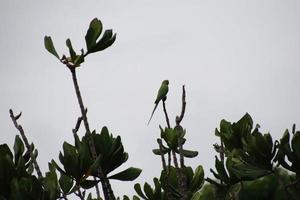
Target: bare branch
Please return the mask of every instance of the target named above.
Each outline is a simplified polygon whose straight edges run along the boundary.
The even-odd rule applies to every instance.
[[[163,110],[165,115],[166,121],[168,128],[171,128],[168,115],[166,108],[166,104],[165,103],[166,99],[163,99]]]
[[[78,82],[77,79],[75,68],[69,68],[72,74],[72,78],[78,102],[82,116],[82,120],[83,120],[86,131],[86,135],[88,136],[89,140],[89,145],[90,151],[94,160],[96,160],[98,156],[96,150],[93,138],[92,137],[87,117],[87,109],[85,109],[81,95]],[[100,178],[105,199],[108,200],[115,199],[112,188],[111,187],[109,181],[105,176],[101,167],[100,165],[97,170],[98,175]],[[99,190],[96,185],[97,198],[99,199],[100,198],[100,194]],[[94,179],[96,179],[95,176]]]
[[[81,117],[83,116],[79,117],[78,117],[75,127],[73,130],[73,132],[74,134],[78,132],[79,129],[83,118]]]
[[[186,98],[185,85],[183,85],[182,88],[182,107],[180,116],[177,116],[175,120],[176,121],[176,125],[179,125],[181,122],[184,116],[186,107]]]
[[[21,113],[16,116],[14,114],[11,108],[9,111],[11,119],[12,119],[14,125],[19,132],[23,141],[24,142],[27,149],[30,153],[30,157],[33,163],[35,169],[37,173],[39,179],[42,180],[43,177],[39,166],[33,154],[33,150],[30,145],[23,129],[22,126],[17,123],[17,120],[21,117]]]

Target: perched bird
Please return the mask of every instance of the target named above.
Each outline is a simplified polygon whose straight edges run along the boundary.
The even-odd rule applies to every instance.
[[[168,88],[169,82],[168,80],[164,80],[161,85],[158,92],[157,97],[154,103],[155,103],[155,106],[153,110],[150,118],[148,122],[148,126],[156,109],[160,101],[165,99],[169,89]]]

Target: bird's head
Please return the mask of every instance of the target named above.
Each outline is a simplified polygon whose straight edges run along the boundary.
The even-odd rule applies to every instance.
[[[164,80],[162,83],[162,84],[169,85],[169,80]]]

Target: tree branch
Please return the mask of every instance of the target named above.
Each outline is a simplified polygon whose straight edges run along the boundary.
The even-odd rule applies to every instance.
[[[71,68],[66,64],[69,69],[70,69],[72,76],[73,83],[75,88],[76,95],[78,100],[78,102],[82,116],[82,117],[86,131],[86,135],[88,136],[89,140],[89,145],[90,151],[94,160],[96,160],[98,156],[96,150],[93,138],[92,137],[86,113],[87,110],[85,109],[81,95],[77,79],[75,68]],[[101,167],[100,165],[97,170],[98,175],[100,178],[105,199],[108,200],[114,200],[115,198],[112,190],[110,186],[109,181],[105,176]],[[97,194],[97,198],[100,198],[100,196],[98,192]],[[97,187],[96,190],[97,192]]]
[[[177,116],[175,120],[176,121],[176,125],[179,125],[181,122],[184,116],[186,107],[186,96],[185,87],[183,84],[182,89],[182,107],[180,116]]]
[[[33,154],[33,150],[30,145],[23,129],[22,126],[17,123],[17,121],[21,115],[21,113],[15,117],[11,108],[9,111],[11,119],[12,119],[14,125],[19,132],[24,142],[27,149],[30,153],[30,157],[33,163],[35,169],[37,173],[39,180],[42,180],[43,177],[39,166]]]
[[[167,98],[163,99],[163,110],[165,115],[166,121],[168,128],[171,128],[168,115],[166,108],[166,104],[165,103],[166,99]]]

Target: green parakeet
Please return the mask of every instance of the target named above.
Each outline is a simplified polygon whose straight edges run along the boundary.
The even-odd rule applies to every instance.
[[[164,97],[165,99],[168,92],[169,88],[168,89],[169,82],[168,80],[164,80],[161,85],[158,92],[157,97],[154,103],[155,103],[155,106],[153,110],[150,118],[148,122],[148,126],[156,109],[160,101],[164,99]]]

